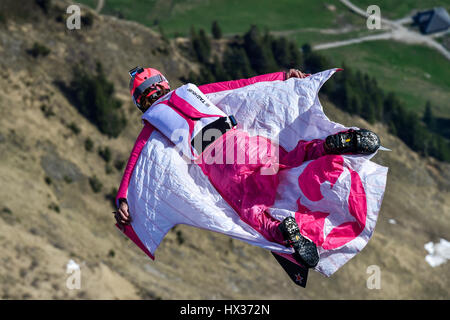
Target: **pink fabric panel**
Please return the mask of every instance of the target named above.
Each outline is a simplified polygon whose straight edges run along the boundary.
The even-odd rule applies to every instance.
[[[325,181],[329,181],[332,187],[343,172],[343,160],[342,156],[334,156],[330,155],[324,158],[311,162],[299,176],[299,186],[305,196],[312,201],[320,201],[323,197],[320,188]]]
[[[215,142],[208,146],[202,155],[199,165],[222,196],[235,210],[239,214],[240,218],[264,236],[267,240],[283,244],[283,238],[277,227],[280,222],[267,213],[266,209],[272,206],[275,202],[276,192],[279,183],[277,171],[272,174],[261,174],[261,169],[270,167],[279,170],[292,166],[298,166],[304,161],[319,157],[324,154],[323,140],[301,141],[297,144],[296,148],[289,153],[280,148],[279,154],[275,153],[278,147],[269,140],[260,136],[250,136],[247,132],[239,130],[233,130],[228,132]],[[280,166],[280,158],[284,159]]]
[[[318,246],[322,246],[325,240],[323,231],[324,229],[325,219],[329,216],[328,212],[315,211],[311,211],[300,203],[300,198],[297,202],[299,209],[295,214],[295,218],[302,234],[309,238],[311,240]]]
[[[313,140],[309,141],[300,140],[295,148],[291,151],[285,154],[281,155],[280,163],[288,167],[295,167],[300,166],[303,162],[316,159],[326,154],[324,148],[324,140],[318,139]]]
[[[367,213],[367,201],[364,187],[358,173],[350,169],[349,168],[351,175],[351,191],[348,199],[349,211],[352,216],[355,217],[356,221],[344,223],[334,228],[328,235],[322,246],[325,250],[333,249],[343,245],[357,237],[365,228]]]
[[[286,76],[285,72],[277,72],[256,76],[251,78],[245,79],[236,80],[220,82],[202,85],[198,87],[204,94],[206,94],[223,91],[240,88],[245,86],[259,82],[267,81],[286,80]]]
[[[194,108],[194,107],[185,100],[177,95],[175,91],[174,91],[171,96],[168,103],[172,108],[177,110],[183,113],[183,118],[187,118],[188,117],[192,119],[193,118],[215,117],[222,117],[222,115],[211,115],[203,113]]]
[[[123,230],[120,230],[130,239],[153,260],[155,260],[154,256],[151,254],[138,237],[131,225],[127,225],[126,227],[125,225]],[[121,229],[118,225],[117,223],[116,226],[119,229]]]
[[[135,165],[143,147],[144,147],[146,143],[154,129],[148,122],[144,121],[144,127],[140,133],[138,137],[132,150],[124,172],[118,192],[116,196],[116,203],[118,206],[118,199],[127,197],[127,191],[129,184],[130,179],[134,169]]]
[[[363,228],[364,230],[366,220],[367,212],[367,204],[366,193],[362,182],[358,172],[355,171],[349,168],[349,170],[351,173],[351,190],[348,201],[349,203],[349,210],[351,214],[355,217],[362,232]]]
[[[277,228],[280,222],[265,212],[266,208],[272,206],[275,200],[278,178],[277,174],[263,175],[259,171],[264,167],[278,164],[278,157],[274,152],[277,148],[266,138],[255,136],[250,136],[247,132],[239,130],[231,130],[207,147],[203,153],[202,158],[198,163],[211,182],[223,197],[235,210],[241,219],[263,235],[267,240],[282,243],[283,239]]]
[[[116,203],[118,206],[118,199],[127,197],[127,192],[130,180],[132,174],[137,161],[142,150],[149,138],[154,129],[148,122],[144,121],[144,127],[138,137],[132,150],[124,172],[118,192],[116,198]],[[135,232],[131,225],[126,225],[121,231],[128,237],[153,260],[156,258],[151,254],[138,237]],[[116,223],[116,227],[120,228]]]
[[[367,203],[366,194],[359,174],[351,169],[347,168],[350,172],[351,180],[351,186],[350,193],[348,197],[348,207],[349,213],[357,220],[343,223],[333,228],[324,239],[324,228],[325,220],[332,212],[311,211],[300,203],[300,199],[297,200],[298,208],[295,218],[300,227],[302,233],[312,240],[317,245],[326,250],[331,250],[344,245],[358,236],[365,228],[367,213]],[[299,186],[305,196],[311,201],[319,201],[324,198],[320,189],[321,185],[326,181],[330,182],[331,188],[335,185],[338,179],[344,170],[344,161],[342,156],[338,155],[330,155],[319,158],[307,165],[307,166],[299,177]]]

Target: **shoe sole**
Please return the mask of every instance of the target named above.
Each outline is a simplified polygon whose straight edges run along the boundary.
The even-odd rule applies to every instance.
[[[318,253],[317,246],[311,241],[307,239],[301,235],[302,240],[300,240],[298,248],[294,248],[297,257],[299,261],[298,262],[305,266],[309,268],[312,268],[316,267],[318,263],[320,258]],[[295,254],[294,257],[295,259]]]

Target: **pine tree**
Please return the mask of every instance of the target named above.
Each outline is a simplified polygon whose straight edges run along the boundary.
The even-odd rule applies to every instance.
[[[370,85],[370,93],[369,98],[373,103],[374,112],[375,120],[377,121],[381,121],[383,117],[383,93],[381,89],[378,86],[377,82],[375,78],[371,78],[369,79]]]
[[[187,78],[185,78],[179,79],[184,83],[193,83],[195,84],[199,83],[198,78],[198,76],[192,71],[190,71]]]
[[[306,44],[303,44],[301,48],[302,48],[303,55],[305,56],[309,55],[312,51],[312,48],[310,44],[308,43],[304,43]]]
[[[200,62],[205,63],[209,61],[211,53],[211,46],[210,41],[204,30],[205,29],[200,29],[198,39],[199,39],[200,47],[200,53],[199,58]]]
[[[425,109],[422,120],[424,121],[424,122],[430,130],[435,130],[436,122],[436,118],[435,120],[434,116],[432,112],[432,109],[430,101],[427,101]]]
[[[278,66],[285,68],[287,68],[290,64],[290,54],[288,46],[288,41],[283,37],[275,39],[272,42],[272,51]]]
[[[200,29],[199,33],[197,34],[194,27],[192,25],[191,30],[191,41],[194,52],[196,57],[199,62],[204,64],[209,62],[210,57],[211,53],[211,45],[208,37],[203,29]]]
[[[250,58],[250,62],[252,67],[257,73],[261,74],[273,72],[277,69],[277,67],[271,48],[268,43],[263,41],[269,37],[262,38],[257,27],[253,25],[250,29],[244,36],[244,47],[248,57]]]
[[[192,25],[191,24],[190,33],[190,37],[191,41],[192,41],[198,37],[197,33],[194,26]]]
[[[213,65],[212,63],[211,69],[216,81],[224,81],[229,80],[229,77],[222,64],[219,60],[217,56],[214,56]]]
[[[391,123],[395,124],[394,114],[398,103],[395,96],[393,92],[389,92],[383,102],[383,121],[386,123]]]
[[[279,37],[281,38],[276,38],[271,41],[272,52],[276,62],[280,68],[284,68],[288,69],[293,68],[301,68],[302,64],[302,55],[296,43],[290,41],[283,37]]]
[[[247,78],[253,76],[254,72],[252,68],[248,57],[245,50],[240,47],[228,47],[224,54],[223,65],[225,70],[232,79],[236,79]]]
[[[330,68],[331,65],[327,58],[315,52],[310,52],[312,53],[306,54],[304,60],[304,64],[305,72],[308,73],[314,73],[322,71],[326,69]]]
[[[211,72],[209,68],[205,67],[203,67],[200,72],[200,74],[197,79],[197,83],[195,84],[199,85],[211,83],[216,82],[216,79],[212,72]]]
[[[109,82],[101,64],[97,63],[95,74],[89,74],[77,67],[74,68],[74,77],[71,82],[69,90],[76,107],[80,113],[98,127],[99,131],[111,137],[117,137],[120,133],[126,123],[126,119],[121,109],[121,102],[114,97],[114,87],[113,83]]]
[[[362,117],[369,122],[369,123],[374,124],[376,120],[376,112],[373,103],[369,102],[371,101],[369,99],[363,106],[362,104],[361,113]]]
[[[291,68],[299,68],[303,65],[303,61],[302,54],[300,50],[295,42],[290,42],[288,45],[288,54],[290,59],[289,64],[284,67]]]
[[[52,1],[50,0],[35,0],[36,4],[41,7],[45,14],[49,14],[48,13],[50,9],[52,4]]]
[[[354,94],[352,94],[350,101],[350,110],[352,114],[357,114],[357,115],[361,114],[362,106],[361,100],[359,96]]]
[[[212,34],[215,40],[216,39],[220,39],[222,36],[222,32],[220,27],[217,21],[214,21],[212,24]]]
[[[158,30],[160,34],[161,38],[162,39],[164,43],[169,44],[169,40],[162,26],[160,25],[158,25]]]

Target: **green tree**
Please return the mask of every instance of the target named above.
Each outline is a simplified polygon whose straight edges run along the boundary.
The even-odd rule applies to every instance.
[[[283,68],[289,68],[293,65],[292,61],[290,44],[286,38],[282,37],[280,38],[273,39],[272,44],[272,49],[273,55],[278,65],[279,66]]]
[[[430,101],[427,101],[422,119],[427,126],[430,130],[435,130],[436,124],[436,120],[433,114],[431,105]]]
[[[126,123],[126,119],[121,110],[121,102],[114,97],[114,87],[112,83],[108,81],[100,63],[97,63],[96,73],[93,75],[89,74],[77,67],[74,70],[74,77],[70,85],[69,91],[79,112],[95,125],[103,133],[111,137],[116,137],[119,135]]]
[[[360,114],[362,109],[362,105],[360,96],[353,94],[352,96],[351,94],[349,109],[352,114]]]
[[[216,81],[225,81],[229,79],[229,77],[222,64],[219,60],[217,56],[215,56],[211,68]]]
[[[217,21],[213,21],[212,26],[212,34],[215,40],[216,39],[220,39],[222,36],[222,32],[220,27]]]
[[[93,140],[89,137],[88,136],[85,140],[84,144],[85,148],[86,151],[91,152],[94,148],[94,144]]]
[[[110,162],[112,157],[112,153],[110,148],[107,146],[103,147],[99,147],[98,149],[98,153],[101,158],[106,162]]]
[[[199,34],[195,30],[193,26],[191,29],[191,41],[193,49],[197,59],[199,62],[204,64],[209,62],[210,57],[211,53],[211,46],[210,41],[205,32],[203,29],[200,29]]]
[[[211,45],[210,40],[207,35],[204,29],[200,29],[199,32],[199,40],[204,51],[204,56],[205,56],[203,60],[204,62],[208,61],[211,55]]]
[[[161,25],[158,25],[158,30],[162,40],[163,40],[164,43],[169,44],[169,40],[165,32],[165,31]]]
[[[253,25],[250,29],[244,36],[244,48],[250,60],[251,65],[254,70],[259,74],[274,72],[278,69],[276,62],[273,56],[271,48],[265,40],[269,37],[262,37],[257,27]]]
[[[301,48],[302,50],[303,55],[308,55],[312,52],[312,48],[310,44],[308,43],[304,43],[306,44],[303,44]]]
[[[51,7],[51,0],[35,0],[36,4],[43,10],[45,14],[49,14],[48,13]]]
[[[101,191],[103,187],[103,185],[99,179],[98,179],[96,175],[94,175],[88,179],[89,181],[89,183],[93,191],[93,192],[97,193]]]
[[[330,68],[331,65],[329,61],[326,57],[315,52],[309,52],[311,53],[305,55],[304,58],[304,71],[308,73],[316,73],[324,70]]]
[[[216,82],[214,75],[211,70],[208,66],[205,66],[201,68],[200,73],[197,78],[197,80],[196,84],[199,85],[211,83]]]
[[[373,102],[373,106],[375,119],[377,121],[381,121],[383,116],[383,99],[384,95],[383,92],[378,86],[377,82],[375,78],[369,78],[370,85],[369,94],[369,99]]]
[[[46,46],[36,42],[35,41],[32,48],[27,50],[27,53],[34,57],[34,58],[38,58],[40,56],[46,56],[51,52],[49,48],[46,47]]]
[[[289,60],[290,58],[289,64],[284,67],[288,68],[298,68],[303,65],[303,59],[302,54],[296,43],[291,41],[288,45]]]
[[[236,79],[247,78],[253,76],[254,72],[251,66],[250,61],[244,49],[240,47],[228,47],[224,53],[223,64],[225,71],[227,72],[231,79]]]

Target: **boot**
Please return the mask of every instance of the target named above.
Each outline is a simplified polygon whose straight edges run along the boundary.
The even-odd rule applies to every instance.
[[[294,257],[299,263],[308,268],[314,268],[318,264],[319,260],[319,256],[316,245],[311,241],[307,239],[301,235],[297,223],[293,217],[287,217],[282,221],[278,227],[284,237],[286,246],[292,247],[295,251],[293,255]]]
[[[360,130],[349,129],[349,130],[331,135],[326,138],[324,147],[328,154],[343,154],[345,153],[362,154],[366,155],[371,154],[378,150],[380,146],[380,140],[378,136],[373,132],[366,129],[358,129]]]

